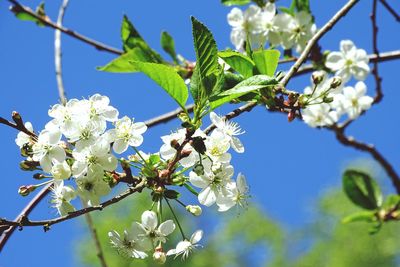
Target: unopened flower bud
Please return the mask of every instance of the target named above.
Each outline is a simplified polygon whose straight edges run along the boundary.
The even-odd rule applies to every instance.
[[[200,163],[196,164],[193,168],[193,171],[199,176],[204,175],[204,166],[201,164]]]
[[[153,254],[153,259],[156,263],[160,264],[164,264],[166,261],[166,254],[162,251],[155,251]]]
[[[179,150],[178,149],[180,145],[179,142],[175,139],[173,139],[170,143],[171,147],[175,149],[175,150]]]
[[[291,110],[288,114],[287,116],[288,120],[288,122],[291,122],[295,119],[296,115],[295,111]]]
[[[37,162],[25,160],[20,162],[20,168],[25,171],[32,171],[37,169]]]
[[[170,171],[166,169],[162,170],[160,170],[159,173],[159,177],[163,179],[167,178],[170,174]]]
[[[22,119],[21,116],[17,111],[13,111],[12,114],[12,118],[16,123],[17,125],[22,123]]]
[[[22,186],[18,189],[18,193],[22,196],[27,196],[36,189],[36,186],[32,185],[27,185],[29,186]]]
[[[37,173],[33,175],[33,178],[39,180],[46,178],[47,177],[43,174],[41,173]]]
[[[333,102],[334,98],[332,97],[324,96],[323,101],[325,103],[329,103]]]
[[[20,150],[21,154],[23,157],[27,157],[31,155],[32,153],[32,146],[28,143],[27,143],[23,145]]]
[[[192,215],[196,216],[200,216],[202,214],[202,210],[200,206],[194,205],[187,205],[186,208],[186,210],[192,214]]]
[[[319,85],[324,79],[325,77],[325,73],[322,71],[316,71],[312,73],[312,78],[313,82],[315,85]]]
[[[336,76],[332,78],[332,81],[330,85],[331,88],[334,89],[338,87],[342,84],[342,79],[338,76]]]
[[[55,180],[56,179],[66,179],[70,177],[71,175],[71,169],[67,162],[65,161],[63,162],[59,162],[55,163],[52,167],[51,172]]]
[[[182,150],[181,154],[181,158],[185,158],[189,156],[190,155],[192,151],[188,150],[184,150],[186,149]]]

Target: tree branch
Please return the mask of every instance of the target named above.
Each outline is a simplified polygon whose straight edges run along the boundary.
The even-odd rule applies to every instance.
[[[398,23],[399,21],[400,23],[400,15],[398,14],[397,13],[386,1],[387,0],[380,0],[380,1],[385,8],[390,12],[388,13],[391,13]]]
[[[92,39],[70,29],[60,26],[53,22],[47,17],[43,17],[39,15],[26,6],[21,5],[18,1],[14,0],[7,0],[14,5],[10,8],[12,12],[17,13],[22,12],[26,13],[35,18],[45,25],[52,28],[60,31],[72,37],[90,45],[96,48],[97,50],[109,52],[113,54],[119,55],[123,54],[123,51],[117,49]]]
[[[88,227],[91,233],[92,238],[95,244],[95,245],[97,252],[96,254],[99,259],[100,263],[102,267],[107,267],[107,265],[102,248],[99,240],[98,235],[91,216],[90,213],[86,213],[85,216]]]
[[[67,100],[65,95],[65,91],[63,83],[62,72],[62,64],[61,60],[62,56],[61,43],[61,32],[58,28],[55,31],[54,45],[55,49],[55,65],[56,75],[57,85],[59,93],[60,103],[61,101],[62,105],[66,105]],[[63,20],[68,4],[69,0],[63,0],[63,1],[59,10],[58,18],[57,21],[57,25],[58,27],[62,27]]]
[[[78,217],[90,212],[97,210],[101,210],[109,206],[118,202],[136,192],[140,192],[145,186],[146,181],[144,179],[134,187],[129,187],[126,191],[108,200],[96,206],[87,207],[73,212],[71,212],[67,215],[58,217],[53,219],[45,220],[33,221],[29,220],[26,214],[30,212],[34,208],[30,208],[29,212],[22,212],[24,215],[14,221],[9,221],[4,219],[0,219],[1,226],[7,225],[12,226],[20,227],[29,226],[42,226],[46,229],[55,224],[74,218]],[[41,199],[37,201],[35,201],[36,205]]]

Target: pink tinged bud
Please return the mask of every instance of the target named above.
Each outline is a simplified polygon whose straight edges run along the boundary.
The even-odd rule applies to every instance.
[[[332,78],[332,81],[330,86],[333,90],[334,89],[338,87],[342,84],[342,79],[340,77],[336,76]]]
[[[160,264],[164,264],[166,261],[166,254],[162,251],[158,251],[156,250],[153,254],[153,259],[156,263]]]
[[[291,110],[288,114],[288,122],[292,122],[295,118],[296,116],[295,111]]]
[[[196,216],[200,216],[202,214],[202,210],[200,206],[194,205],[187,205],[186,208],[186,210],[192,214],[192,215]]]
[[[319,85],[324,79],[324,73],[320,71],[315,71],[317,72],[312,73],[312,78],[313,82],[315,85]]]
[[[22,186],[18,189],[18,193],[22,196],[27,196],[36,189],[36,186],[32,185],[24,186],[26,185]]]

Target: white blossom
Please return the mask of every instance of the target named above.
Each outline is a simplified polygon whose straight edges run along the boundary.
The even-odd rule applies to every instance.
[[[192,235],[190,239],[191,240],[186,240],[180,241],[177,245],[175,249],[172,249],[167,252],[167,256],[175,255],[175,258],[181,255],[183,260],[188,258],[189,255],[193,250],[202,245],[197,244],[202,238],[203,234],[203,230],[196,230]]]
[[[212,165],[208,160],[203,160],[204,170],[204,175],[199,175],[194,172],[193,171],[189,173],[189,180],[193,185],[202,189],[198,196],[198,199],[200,203],[206,206],[210,206],[214,204],[217,200],[225,194],[225,186],[229,183],[234,171],[233,167],[231,165],[219,164],[221,163]]]
[[[244,42],[245,44],[248,34],[250,38],[255,36],[259,30],[257,24],[259,24],[261,19],[260,12],[261,14],[261,9],[254,5],[250,5],[247,10],[243,12],[243,11],[236,7],[231,10],[227,17],[229,25],[233,28],[232,29],[230,37],[231,41],[235,46],[237,50],[243,50]]]
[[[62,162],[54,161],[52,168],[50,173],[53,175],[54,179],[58,180],[67,179],[71,177],[71,168],[67,162],[65,161]]]
[[[303,120],[312,127],[319,127],[328,126],[334,124],[338,119],[338,114],[334,111],[332,111],[330,105],[326,103],[325,103],[320,104],[307,106],[307,108],[303,109],[302,117],[303,115]]]
[[[229,150],[231,141],[232,139],[228,136],[220,131],[214,131],[211,135],[206,138],[205,143],[206,149],[206,154],[211,158],[213,162],[220,163],[229,163],[231,159],[231,154],[226,152]]]
[[[85,175],[75,179],[78,186],[78,190],[77,191],[79,195],[84,201],[86,206],[95,206],[100,204],[100,198],[105,195],[109,194],[111,190],[108,184],[104,181],[102,176],[90,175]]]
[[[16,143],[21,149],[25,144],[33,142],[32,141],[32,137],[23,132],[19,132],[17,135],[17,137],[15,140]],[[33,127],[31,123],[32,122],[25,122],[25,128],[31,132],[33,132]]]
[[[291,49],[294,45],[296,50],[299,54],[303,50],[307,43],[316,32],[316,25],[312,21],[312,17],[307,11],[301,11],[292,16],[286,13],[276,14],[275,23],[281,33],[281,37],[282,45],[284,49]]]
[[[58,145],[61,139],[61,133],[58,128],[53,126],[49,125],[46,129],[40,132],[37,142],[32,146],[33,154],[32,159],[39,162],[44,172],[51,172],[52,162],[55,160],[59,162],[63,162],[65,160],[66,156],[65,150]]]
[[[53,207],[55,207],[58,211],[58,213],[62,216],[66,215],[70,212],[72,212],[76,209],[70,204],[70,201],[74,199],[76,197],[76,193],[72,187],[68,186],[64,186],[64,181],[62,180],[55,180],[53,185],[52,192],[53,193],[51,202],[53,203]]]
[[[141,223],[133,222],[132,227],[132,232],[137,233],[139,243],[145,250],[149,250],[153,248],[159,242],[166,243],[166,237],[174,231],[175,225],[172,220],[168,220],[158,225],[158,219],[156,213],[152,211],[145,211],[141,217]]]
[[[367,88],[364,82],[357,82],[354,88],[349,86],[343,89],[343,94],[337,97],[336,101],[338,102],[337,106],[340,106],[342,111],[347,113],[350,119],[355,119],[360,115],[362,111],[368,110],[371,106],[373,102],[373,98],[365,95],[367,90]]]
[[[211,111],[210,116],[211,121],[216,127],[217,128],[213,131],[220,132],[224,135],[230,140],[230,144],[233,149],[237,152],[239,153],[243,153],[244,151],[244,147],[240,140],[236,137],[235,136],[243,134],[244,132],[237,123],[222,118],[215,113]]]
[[[248,197],[248,194],[249,188],[246,181],[245,176],[240,173],[239,172],[236,182],[232,181],[228,183],[226,187],[226,191],[224,195],[217,199],[217,204],[219,208],[218,211],[223,212],[228,210],[234,206],[236,205],[243,206],[244,206],[245,202]]]
[[[186,129],[179,129],[178,131],[174,132],[169,135],[163,136],[161,138],[164,144],[160,147],[160,156],[165,160],[169,160],[174,157],[176,153],[176,149],[171,146],[171,142],[175,141],[179,144],[182,144],[186,137]],[[198,158],[198,154],[189,143],[184,146],[184,150],[192,152],[186,157],[181,159],[179,162],[182,166],[186,168],[191,167],[195,164]],[[196,130],[192,137],[202,136],[201,137],[205,136],[201,130]]]
[[[129,146],[137,147],[141,145],[143,141],[142,134],[147,130],[147,126],[143,122],[139,122],[135,123],[131,119],[126,116],[118,120],[115,124],[115,129],[109,130],[107,133],[110,139],[114,142],[113,149],[116,153],[120,154],[126,151]]]
[[[255,26],[259,41],[258,43],[261,45],[269,42],[272,46],[276,46],[281,42],[281,38],[279,32],[279,28],[276,24],[276,7],[274,3],[268,2],[262,9],[259,15],[260,19],[255,21],[259,22]],[[254,37],[253,39],[258,39]]]
[[[361,81],[365,80],[370,71],[369,65],[368,64],[369,60],[366,51],[362,49],[358,49],[351,40],[342,40],[340,43],[340,52],[330,52],[327,57],[326,62],[326,67],[332,70],[346,82],[351,79],[352,75],[356,79]]]
[[[125,230],[122,239],[118,232],[114,231],[110,231],[108,234],[111,243],[123,257],[136,258],[143,259],[147,257],[147,255],[143,250],[143,249],[138,243],[136,234],[130,231]]]
[[[72,154],[75,160],[72,166],[72,171],[74,176],[78,178],[83,175],[87,174],[90,176],[102,176],[104,171],[112,171],[116,169],[118,162],[114,155],[110,154],[110,146],[108,142],[104,139],[98,139],[96,143],[80,151],[75,150]]]

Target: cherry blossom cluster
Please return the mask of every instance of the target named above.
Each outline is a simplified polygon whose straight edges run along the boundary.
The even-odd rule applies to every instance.
[[[127,117],[119,118],[119,112],[111,105],[108,97],[97,94],[87,99],[71,99],[65,105],[57,104],[51,107],[48,113],[51,119],[37,136],[19,132],[16,141],[26,159],[21,164],[21,169],[41,171],[33,177],[48,180],[40,184],[20,187],[20,195],[27,195],[38,187],[52,182],[52,203],[62,217],[76,210],[71,202],[77,197],[81,199],[84,207],[100,205],[102,197],[110,193],[112,187],[119,183],[120,178],[129,174],[131,181],[124,181],[130,186],[141,184],[150,191],[152,206],[141,215],[141,222],[133,222],[131,228],[124,231],[122,235],[115,231],[109,231],[110,242],[122,256],[144,259],[152,251],[155,262],[164,263],[167,256],[180,256],[184,259],[198,246],[203,234],[202,230],[195,231],[191,238],[187,238],[173,209],[172,202],[184,207],[186,212],[199,217],[202,213],[202,208],[195,204],[186,205],[179,198],[179,193],[174,189],[179,186],[194,194],[200,204],[208,207],[217,204],[219,212],[224,212],[235,206],[245,206],[249,190],[244,175],[240,174],[233,180],[234,169],[230,162],[232,157],[229,152],[230,148],[239,153],[244,153],[244,147],[237,136],[244,133],[236,123],[229,121],[210,111],[210,119],[216,128],[208,135],[200,129],[182,128],[168,135],[161,137],[162,145],[157,153],[149,154],[137,149],[143,142],[142,134],[148,129],[144,122],[137,122]],[[163,246],[169,236],[175,229],[177,224],[183,239],[172,249],[164,250]],[[163,204],[168,206],[175,219],[162,221]],[[127,159],[116,156],[127,151],[130,147],[134,153],[128,155]],[[32,123],[28,122],[24,124],[28,131],[34,133]]]
[[[249,40],[253,47],[263,47],[268,44],[274,47],[280,45],[285,49],[289,49],[294,48],[299,53],[303,50],[307,42],[315,33],[317,29],[312,17],[308,12],[302,11],[291,14],[282,12],[277,14],[277,9],[274,3],[268,2],[265,6],[261,8],[255,5],[251,5],[244,11],[236,7],[231,10],[227,17],[229,25],[233,28],[230,35],[231,41],[238,51],[243,50],[245,42]]]
[[[306,107],[303,111],[303,118],[306,123],[313,127],[318,127],[329,126],[339,121],[343,115],[347,115],[349,119],[355,119],[364,111],[370,108],[373,101],[372,97],[366,95],[367,88],[364,82],[370,71],[368,64],[369,59],[364,49],[359,49],[349,40],[343,40],[340,44],[340,51],[330,52],[327,57],[325,65],[329,69],[336,75],[330,78],[328,73],[324,71],[317,71],[312,74],[312,85],[305,88],[304,93],[306,98],[305,103]],[[356,86],[346,86],[344,85],[353,78],[357,80]]]
[[[243,133],[238,124],[223,119],[213,112],[210,112],[210,120],[217,127],[209,136],[199,129],[193,131],[183,128],[161,138],[163,142],[159,152],[155,154],[147,154],[140,151],[128,158],[131,163],[143,167],[140,175],[145,175],[148,180],[155,175],[159,176],[152,181],[153,194],[153,203],[157,203],[157,213],[151,210],[143,213],[141,223],[133,222],[131,228],[124,231],[122,236],[115,231],[109,233],[111,242],[122,255],[135,258],[144,258],[148,256],[148,252],[152,251],[154,260],[159,263],[164,263],[167,256],[181,256],[184,260],[196,248],[203,235],[203,230],[196,230],[189,239],[187,238],[176,216],[171,207],[170,201],[174,200],[185,208],[185,210],[195,216],[201,216],[202,208],[197,205],[187,205],[177,198],[175,191],[162,187],[167,184],[183,186],[196,195],[200,204],[208,207],[217,204],[219,212],[224,212],[235,206],[245,206],[249,190],[244,175],[239,173],[235,182],[232,178],[234,170],[230,163],[231,159],[230,148],[239,153],[244,153],[244,147],[237,136]],[[173,232],[176,224],[170,220],[161,223],[161,205],[165,201],[171,210],[183,238],[174,248],[164,252],[163,244],[166,240],[166,236]],[[169,173],[170,162],[176,162],[173,174]],[[158,173],[151,173],[154,168],[158,169]],[[199,194],[192,186],[200,188]]]
[[[53,204],[61,216],[76,209],[69,203],[77,196],[81,197],[86,207],[100,204],[100,197],[108,194],[111,189],[105,177],[115,171],[119,162],[112,150],[119,155],[127,150],[128,145],[136,147],[143,142],[142,134],[148,129],[144,123],[134,123],[129,117],[118,118],[118,112],[114,107],[110,106],[108,97],[97,94],[87,99],[79,100],[71,98],[65,106],[58,104],[53,106],[48,113],[52,120],[47,123],[36,139],[22,132],[17,135],[16,143],[28,158],[23,163],[25,169],[38,169],[46,173],[36,177],[41,178],[53,178],[45,183],[54,182],[53,191]],[[75,189],[69,185],[64,185],[64,180],[68,180],[75,182]],[[28,193],[36,187],[27,188],[21,187],[22,193]],[[107,130],[107,122],[112,122],[115,128]],[[28,122],[25,125],[27,129],[33,132],[32,124]]]

